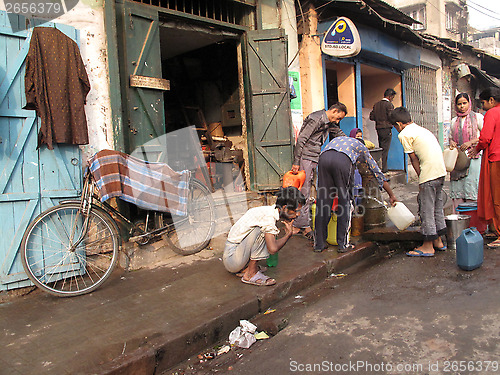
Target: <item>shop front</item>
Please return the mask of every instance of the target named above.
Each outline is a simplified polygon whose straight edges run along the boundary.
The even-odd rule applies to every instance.
[[[384,91],[390,88],[395,90],[397,94],[393,102],[394,107],[406,105],[405,88],[405,71],[420,66],[420,49],[386,34],[381,31],[353,21],[354,26],[357,30],[361,45],[360,51],[357,55],[349,57],[338,57],[331,54],[322,53],[325,93],[325,108],[337,101],[343,102],[348,108],[349,114],[341,123],[342,130],[347,134],[354,128],[359,128],[363,130],[364,138],[370,140],[378,148],[378,141],[374,122],[369,119],[369,115],[375,103],[382,99]],[[401,145],[397,138],[398,133],[393,128],[392,139],[388,160],[388,170],[406,170],[406,163],[404,153]],[[319,23],[318,32],[326,37],[330,28],[335,20]]]
[[[293,138],[290,122],[290,107],[285,36],[282,29],[257,30],[254,24],[256,5],[253,1],[224,1],[215,6],[212,2],[168,1],[152,4],[139,1],[119,1],[115,2],[116,12],[118,63],[123,124],[120,130],[123,134],[121,147],[126,152],[154,161],[166,162],[175,169],[191,169],[202,181],[215,190],[222,188],[231,191],[253,190],[262,191],[276,189],[280,184],[280,178],[291,165]]]

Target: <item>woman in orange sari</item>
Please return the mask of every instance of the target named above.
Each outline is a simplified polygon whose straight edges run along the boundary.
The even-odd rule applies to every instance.
[[[484,117],[484,124],[480,134],[479,141],[476,147],[469,152],[469,157],[475,157],[482,149],[483,151],[479,185],[478,200],[478,216],[483,219],[491,223],[490,227],[495,232],[497,239],[486,246],[492,248],[500,248],[500,206],[500,103],[500,88],[494,87],[490,87],[481,92],[479,96],[483,109],[487,111]]]

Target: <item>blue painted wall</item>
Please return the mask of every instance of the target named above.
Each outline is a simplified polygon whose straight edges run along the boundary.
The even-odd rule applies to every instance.
[[[351,130],[358,127],[357,124],[357,118],[353,116],[351,117],[346,117],[340,121],[340,127],[344,133],[345,133],[348,137]]]

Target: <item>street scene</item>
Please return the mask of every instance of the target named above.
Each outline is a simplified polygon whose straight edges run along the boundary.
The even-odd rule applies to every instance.
[[[284,303],[276,305],[274,314],[280,314],[279,310],[287,310],[283,315],[289,319],[288,326],[271,339],[260,340],[249,349],[241,349],[207,361],[194,357],[168,374],[220,373],[227,374],[307,373],[406,374],[475,374],[498,374],[498,296],[497,279],[498,252],[489,252],[484,254],[489,266],[484,265],[480,272],[469,273],[456,269],[452,253],[444,253],[429,264],[423,260],[409,262],[403,254],[398,254],[387,260],[362,270],[353,270],[340,280],[333,276],[317,287],[300,293]]]
[[[315,0],[71,0],[41,1],[5,0],[0,3],[0,153],[0,333],[0,374],[203,374],[220,373],[499,374],[498,278],[500,233],[500,4],[478,0],[367,0],[363,2]]]

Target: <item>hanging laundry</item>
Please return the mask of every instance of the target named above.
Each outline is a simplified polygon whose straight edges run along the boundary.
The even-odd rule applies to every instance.
[[[58,29],[47,27],[34,27],[26,62],[25,85],[26,105],[24,109],[35,110],[41,119],[41,126],[38,136],[38,149],[45,143],[49,149],[53,149],[53,143],[65,143],[79,145],[88,144],[88,136],[87,123],[84,108],[86,97],[90,89],[90,83],[77,44]]]

